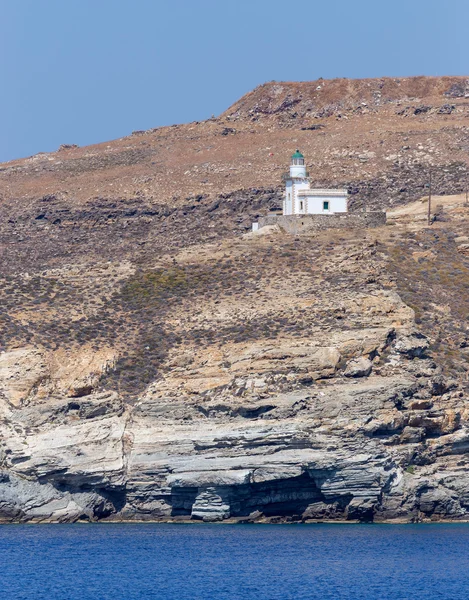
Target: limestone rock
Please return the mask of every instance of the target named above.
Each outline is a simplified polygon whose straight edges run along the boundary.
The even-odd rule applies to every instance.
[[[399,353],[405,355],[410,358],[419,357],[423,357],[429,346],[429,343],[426,337],[422,334],[418,333],[413,333],[415,334],[400,337],[395,344],[395,350]]]
[[[44,354],[41,350],[30,347],[0,353],[0,391],[4,396],[12,405],[17,407],[26,402],[28,398],[41,383],[47,378],[48,372]]]
[[[354,498],[348,505],[346,515],[347,519],[354,520],[358,520],[362,522],[369,522],[373,521],[374,509],[376,502],[374,499],[360,498]]]
[[[361,358],[354,359],[348,362],[345,369],[344,374],[347,377],[366,377],[371,374],[372,368],[372,362],[368,358],[364,357],[359,357]]]
[[[424,438],[425,434],[425,429],[422,427],[405,427],[400,437],[401,443],[418,443]]]
[[[223,491],[222,491],[215,487],[209,487],[199,492],[192,507],[192,511],[191,514],[192,518],[210,522],[217,521],[221,521],[230,517],[230,508],[229,504],[225,503],[222,497]]]

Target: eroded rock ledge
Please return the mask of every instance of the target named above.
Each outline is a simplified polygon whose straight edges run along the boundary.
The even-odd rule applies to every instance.
[[[215,371],[224,369],[216,358],[204,362],[205,384],[195,362],[188,376],[203,393],[182,392],[169,377],[149,387],[136,404],[125,406],[117,393],[93,393],[72,398],[59,394],[46,402],[28,403],[33,379],[47,375],[47,360],[37,352],[29,355],[21,389],[18,373],[18,352],[13,363],[5,352],[0,360],[4,382],[11,372],[17,383],[12,396],[2,402],[0,516],[3,522],[19,521],[132,520],[276,521],[354,520],[365,521],[443,519],[467,519],[469,504],[469,484],[465,454],[469,446],[469,431],[461,425],[460,392],[444,379],[432,359],[427,356],[427,339],[414,331],[379,328],[329,338],[330,346],[293,344],[267,345],[252,344],[231,358],[231,379],[223,383]],[[406,310],[396,295],[392,297],[395,312]]]

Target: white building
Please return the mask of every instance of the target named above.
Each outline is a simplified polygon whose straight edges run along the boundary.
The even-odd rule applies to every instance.
[[[306,170],[304,156],[297,150],[292,156],[290,170],[289,174],[285,177],[286,185],[286,193],[283,204],[283,215],[320,214],[346,213],[348,211],[347,194],[347,189],[311,189],[307,171]]]

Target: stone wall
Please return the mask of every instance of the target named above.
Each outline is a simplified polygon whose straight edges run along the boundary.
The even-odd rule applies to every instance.
[[[297,234],[317,230],[323,230],[333,228],[370,228],[382,226],[386,223],[386,213],[383,211],[374,211],[364,212],[346,213],[337,213],[330,215],[323,214],[307,215],[291,215],[287,216],[279,215],[269,215],[258,219],[259,228],[269,225],[278,225],[287,232],[293,234]]]

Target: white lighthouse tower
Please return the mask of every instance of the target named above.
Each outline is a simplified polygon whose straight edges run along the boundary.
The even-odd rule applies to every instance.
[[[306,170],[304,155],[297,150],[293,155],[292,154],[289,174],[286,178],[286,193],[284,201],[283,215],[302,214],[305,208],[304,201],[299,199],[299,191],[309,189],[309,183]]]
[[[311,189],[310,185],[309,176],[306,170],[304,155],[297,149],[291,158],[289,174],[284,177],[286,186],[285,195],[283,205],[283,215],[329,214],[340,213],[344,213],[348,211],[347,200],[347,189]]]

